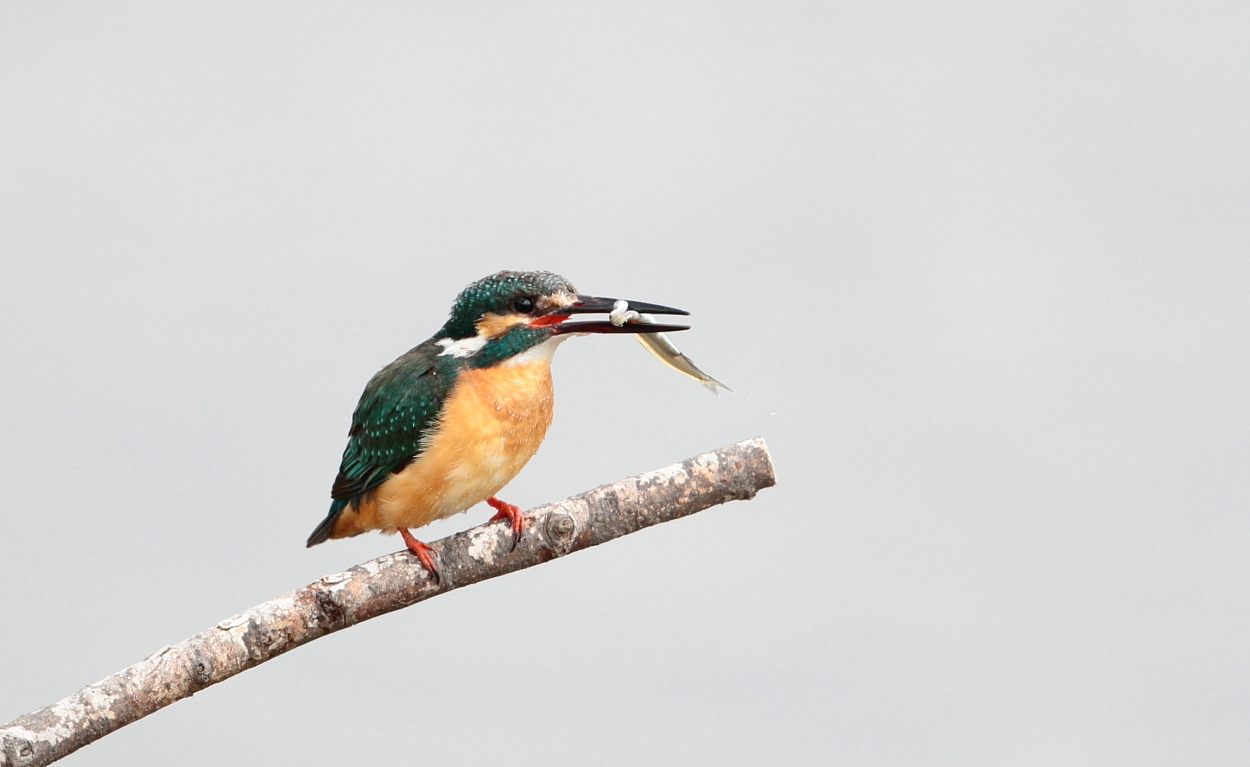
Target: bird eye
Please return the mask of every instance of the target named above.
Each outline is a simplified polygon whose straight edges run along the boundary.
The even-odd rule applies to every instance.
[[[515,299],[513,303],[513,307],[516,312],[524,314],[528,314],[534,310],[535,306],[534,300],[526,295]]]

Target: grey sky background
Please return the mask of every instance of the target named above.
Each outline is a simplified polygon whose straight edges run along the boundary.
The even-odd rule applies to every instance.
[[[499,268],[557,270],[584,291],[688,307],[695,329],[674,339],[703,367],[739,391],[716,400],[624,338],[579,338],[556,355],[557,417],[541,452],[502,496],[528,507],[759,434],[773,449],[780,485],[757,497],[418,606],[316,642],[124,729],[65,761],[79,765],[256,763],[1054,765],[1230,765],[1250,762],[1250,409],[1250,140],[1250,20],[1242,3],[703,3],[585,4],[220,2],[206,3],[0,2],[0,574],[0,722],[51,702],[253,604],[401,545],[376,534],[304,550],[303,541],[324,513],[353,404],[371,373],[435,331],[462,286]],[[483,507],[420,532],[434,539],[487,519]]]

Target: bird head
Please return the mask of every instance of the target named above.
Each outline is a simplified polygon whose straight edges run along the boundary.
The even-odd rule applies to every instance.
[[[597,333],[649,333],[685,330],[689,326],[634,323],[617,325],[605,320],[568,322],[572,314],[611,313],[618,299],[582,295],[564,278],[549,271],[502,271],[477,281],[465,288],[454,301],[449,320],[435,337],[446,354],[473,359],[471,365],[478,367],[494,364],[516,356],[550,341],[545,348],[553,351],[558,342],[574,334]],[[628,301],[628,308],[640,313],[686,315],[686,311],[650,303]]]

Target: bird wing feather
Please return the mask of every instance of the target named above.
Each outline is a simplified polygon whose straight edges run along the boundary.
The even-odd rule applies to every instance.
[[[436,424],[438,414],[454,379],[454,357],[440,356],[438,346],[431,340],[413,349],[377,373],[367,385],[353,414],[348,443],[344,451],[340,468],[331,491],[332,499],[354,503],[381,484],[392,474],[401,470],[418,456],[423,448],[423,439]]]

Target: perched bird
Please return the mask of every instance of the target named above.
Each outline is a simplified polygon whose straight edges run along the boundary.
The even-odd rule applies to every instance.
[[[571,336],[589,333],[655,333],[689,329],[685,326],[601,321],[567,322],[571,314],[610,313],[618,300],[580,295],[565,278],[552,273],[503,271],[470,284],[455,300],[448,321],[437,333],[378,372],[368,383],[355,409],[339,472],[333,484],[329,513],[308,539],[307,546],[372,530],[400,533],[407,547],[435,577],[439,575],[429,548],[408,531],[466,510],[485,499],[510,526],[516,543],[524,530],[520,508],[493,497],[533,457],[551,421],[553,403],[550,364],[557,346]],[[653,314],[689,314],[679,309],[639,302],[628,302],[629,310]]]

